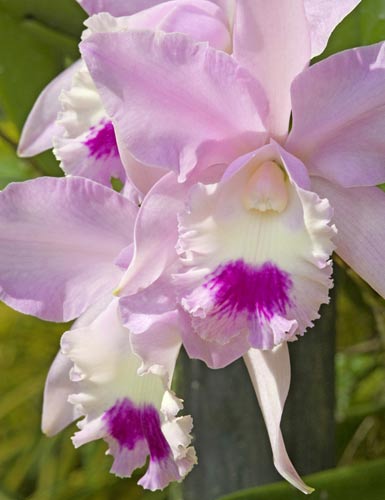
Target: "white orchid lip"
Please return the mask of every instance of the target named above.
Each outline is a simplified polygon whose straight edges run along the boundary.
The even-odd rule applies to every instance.
[[[75,415],[85,417],[78,422],[79,431],[71,438],[76,448],[91,441],[102,438],[109,444],[108,454],[114,457],[111,472],[120,477],[129,477],[135,469],[143,466],[149,457],[148,470],[139,482],[144,488],[152,490],[162,489],[172,481],[179,481],[189,472],[196,461],[194,450],[190,447],[192,422],[189,416],[176,417],[183,405],[169,389],[176,358],[175,349],[164,346],[165,373],[161,375],[152,367],[140,376],[141,359],[131,344],[131,332],[122,325],[118,305],[118,300],[113,298],[109,305],[89,325],[66,332],[61,341],[62,352],[73,364],[70,374],[73,392],[69,396],[68,400],[74,407]],[[150,342],[155,343],[151,332],[143,332]]]
[[[126,177],[119,153],[113,124],[103,106],[98,92],[90,74],[83,62],[73,78],[71,87],[61,93],[60,99],[61,109],[57,120],[61,133],[53,138],[54,153],[61,164],[62,169],[68,174],[86,177],[111,187],[111,177],[119,178],[124,183]]]
[[[184,336],[185,345],[191,346],[194,340],[202,345],[201,355],[194,349],[194,355],[212,364],[213,356],[206,353],[215,349],[222,353],[226,347],[239,354],[246,346],[261,349],[271,349],[283,342],[294,340],[313,324],[321,304],[328,301],[328,291],[332,284],[330,255],[333,250],[334,227],[330,225],[332,210],[327,200],[321,200],[317,195],[298,186],[292,176],[286,162],[299,161],[286,155],[278,145],[270,144],[234,162],[219,183],[208,185],[198,185],[191,190],[188,208],[179,215],[179,240],[177,249],[182,263],[181,271],[174,277],[180,288],[180,303],[190,317],[191,327]]]
[[[192,321],[198,335],[204,340],[226,346],[236,336],[248,336],[251,344],[255,344],[264,349],[269,348],[285,340],[290,340],[298,325],[295,320],[285,321],[284,318],[291,301],[290,294],[292,287],[292,281],[289,274],[282,270],[272,262],[265,262],[260,266],[247,263],[242,258],[219,265],[203,284],[194,290],[187,298],[182,300],[182,305],[193,316]]]
[[[246,184],[243,197],[244,202],[246,209],[255,209],[263,212],[271,210],[278,212],[282,212],[287,206],[289,198],[289,192],[287,182],[287,176],[283,169],[275,161],[265,161],[257,167]]]

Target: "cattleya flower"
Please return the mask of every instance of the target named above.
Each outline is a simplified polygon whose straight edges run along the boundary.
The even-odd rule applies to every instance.
[[[279,424],[289,387],[290,367],[287,345],[311,327],[321,304],[327,302],[332,273],[330,257],[333,249],[378,291],[384,295],[383,235],[379,221],[385,194],[374,185],[385,181],[382,110],[385,100],[383,44],[346,51],[308,68],[310,58],[322,52],[335,25],[358,4],[358,0],[343,0],[331,9],[328,0],[297,0],[169,1],[82,0],[81,4],[91,15],[81,45],[82,58],[47,87],[35,105],[24,128],[19,148],[22,155],[32,155],[53,145],[67,178],[39,179],[9,186],[0,195],[2,233],[0,279],[1,299],[19,311],[58,322],[78,318],[70,331],[63,335],[62,348],[52,366],[46,383],[42,430],[52,435],[82,415],[74,442],[76,446],[103,437],[114,459],[112,472],[127,477],[150,456],[148,471],[139,483],[155,490],[183,477],[196,461],[190,443],[191,417],[176,417],[182,405],[170,390],[175,363],[182,341],[190,357],[204,360],[210,367],[220,368],[243,356],[263,413],[272,446],[274,462],[279,473],[306,494],[312,491],[299,477],[287,456]],[[109,186],[114,176],[125,184],[120,195]],[[289,133],[290,112],[294,123]]]
[[[163,378],[153,367],[143,367],[128,342],[129,332],[121,325],[118,312],[118,302],[115,298],[88,326],[73,329],[65,334],[62,339],[62,351],[74,364],[71,373],[71,393],[67,399],[74,407],[75,416],[84,415],[84,419],[79,422],[80,431],[73,437],[73,444],[77,447],[98,438],[104,438],[109,444],[109,454],[113,454],[114,460],[111,471],[120,477],[130,476],[134,469],[144,466],[148,455],[150,460],[148,470],[139,482],[142,486],[151,490],[164,488],[170,481],[181,480],[196,461],[194,449],[188,446],[191,440],[189,433],[192,427],[191,417],[174,417],[182,407],[181,401],[177,399],[169,389],[169,384],[175,364],[178,347],[165,361]],[[156,324],[152,332],[147,333],[150,341],[162,333]],[[160,335],[160,344],[164,343],[165,336]],[[167,332],[167,340],[174,333]],[[142,375],[138,377],[137,370],[141,370]],[[169,327],[172,332],[173,325],[169,323]],[[158,362],[164,361],[161,356]]]

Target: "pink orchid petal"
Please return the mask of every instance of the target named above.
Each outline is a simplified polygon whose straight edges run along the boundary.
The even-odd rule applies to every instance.
[[[277,152],[280,156],[282,162],[291,179],[301,188],[310,191],[311,189],[311,181],[307,169],[303,163],[297,158],[289,153],[275,141],[271,141],[271,144],[276,148]]]
[[[0,195],[0,297],[14,309],[53,321],[68,321],[78,316],[91,304],[112,290],[120,278],[121,271],[113,262],[124,247],[130,244],[137,207],[116,192],[84,178],[69,177],[65,178],[41,178],[21,183],[10,184]]]
[[[204,44],[198,44],[181,34],[156,33],[143,31],[113,33],[98,33],[87,38],[81,45],[81,50],[101,96],[108,113],[113,119],[118,135],[123,138],[128,149],[138,160],[149,165],[168,168],[180,173],[182,181],[199,162],[205,161],[207,165],[228,162],[244,152],[260,145],[266,136],[262,122],[267,110],[267,104],[259,84],[227,54],[213,49]]]
[[[107,12],[116,17],[132,15],[136,13],[164,3],[169,3],[171,0],[77,0],[82,7],[90,16],[102,12]],[[232,0],[212,0],[212,3],[219,5],[225,10],[230,9],[228,3],[232,4]]]
[[[328,179],[346,187],[375,185],[385,181],[385,143],[384,139],[385,129],[385,43],[374,45],[341,52],[313,66],[297,77],[292,87],[293,117],[293,127],[288,139],[286,147],[306,164],[311,173]]]
[[[328,198],[334,209],[334,221],[338,231],[336,239],[336,251],[345,262],[350,266],[381,295],[385,298],[385,230],[383,213],[385,213],[385,193],[377,187],[369,187],[344,189],[323,179],[313,177],[313,187],[320,195]]]
[[[120,297],[120,310],[122,322],[133,334],[141,334],[149,329],[156,322],[165,315],[169,314],[173,317],[176,306],[176,296],[174,284],[169,267],[154,283],[140,291],[132,295]]]
[[[289,482],[305,494],[309,494],[314,490],[303,482],[294,468],[287,454],[280,428],[281,419],[290,384],[290,361],[287,343],[283,343],[272,351],[263,351],[251,349],[245,354],[244,358],[266,425],[273,452],[274,464],[278,472]]]
[[[303,70],[310,60],[310,42],[308,24],[304,11],[303,0],[257,0],[238,0],[234,28],[234,56],[236,60],[258,78],[267,94],[270,106],[270,130],[274,136],[282,136],[288,132],[289,120],[291,108],[290,93],[290,86],[295,76]]]
[[[361,0],[338,0],[337,2],[334,0],[304,0],[304,3],[306,16],[310,25],[311,43],[311,57],[314,57],[322,53],[326,47],[329,38],[332,32],[339,23],[359,4]]]
[[[176,0],[178,1],[166,3],[162,8],[164,12],[163,18],[156,29],[171,33],[172,32],[177,32],[186,34],[196,41],[207,41],[209,45],[220,50],[229,51],[231,47],[231,39],[226,17],[223,11],[211,1],[201,0]],[[160,10],[159,6],[152,11]],[[146,28],[151,29],[150,23]]]
[[[241,357],[247,352],[250,346],[246,336],[236,336],[225,344],[216,344],[212,342],[208,342],[201,338],[196,332],[193,327],[190,315],[181,310],[180,313],[181,329],[183,344],[188,356],[192,359],[199,359],[205,362],[209,368],[217,369],[225,367]]]
[[[76,0],[89,15],[92,15],[101,12],[107,12],[117,17],[131,15],[143,10],[168,1],[169,0]]]
[[[138,372],[140,375],[151,372],[166,377],[170,388],[176,362],[182,343],[180,331],[179,317],[177,311],[171,311],[160,316],[151,324],[147,330],[141,333],[131,335],[131,345],[134,353],[138,355],[142,360],[142,364]]]
[[[90,29],[83,35],[83,39],[87,38],[91,32],[96,33],[135,30],[147,30],[182,33],[197,41],[207,41],[212,47],[227,51],[231,48],[231,39],[226,16],[222,9],[210,1],[206,0],[172,0],[141,11],[133,15],[116,18],[107,13],[102,13],[92,17],[84,23]]]
[[[52,142],[52,137],[61,133],[62,129],[56,122],[57,115],[60,110],[59,96],[62,91],[70,88],[73,76],[80,68],[80,60],[73,64],[59,75],[46,86],[39,96],[30,113],[23,128],[18,147],[18,156],[25,157],[33,156],[53,147]]]
[[[184,202],[188,187],[187,185],[178,183],[175,174],[169,173],[158,182],[147,195],[139,211],[134,230],[134,254],[131,263],[117,288],[126,295],[131,295],[148,286],[158,279],[162,273],[177,257],[175,246],[178,238],[177,219],[177,214],[184,206]]]
[[[116,135],[119,152],[119,155],[124,166],[125,172],[133,187],[136,189],[140,199],[142,199],[161,177],[168,173],[167,169],[156,167],[151,167],[137,161],[128,150],[124,142],[124,138],[120,138],[119,134]]]

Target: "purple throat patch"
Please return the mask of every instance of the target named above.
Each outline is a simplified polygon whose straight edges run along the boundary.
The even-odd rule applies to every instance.
[[[138,442],[145,441],[148,447],[151,460],[158,461],[162,461],[170,456],[171,450],[169,445],[161,430],[161,424],[158,411],[154,406],[150,405],[136,406],[133,402],[126,398],[116,401],[116,404],[106,411],[103,418],[106,422],[109,434],[119,443],[120,447],[133,450]]]
[[[83,143],[89,150],[89,156],[98,159],[106,159],[112,157],[117,157],[119,153],[112,121],[102,120],[98,125],[91,127],[88,135],[86,139]]]
[[[246,313],[248,318],[251,319],[256,316],[261,319],[271,319],[275,313],[285,314],[287,308],[290,304],[289,293],[292,287],[292,282],[288,273],[284,272],[271,262],[266,262],[260,266],[254,266],[246,263],[241,259],[218,266],[203,286],[208,289],[213,296],[215,305],[214,315],[229,317]]]

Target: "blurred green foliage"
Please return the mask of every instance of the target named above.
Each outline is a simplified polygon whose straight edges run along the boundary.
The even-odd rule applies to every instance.
[[[114,499],[179,500],[178,488],[174,487],[163,493],[145,493],[135,485],[135,480],[118,480],[108,473],[111,459],[103,455],[107,445],[101,442],[92,443],[75,451],[68,437],[74,432],[74,426],[57,437],[48,439],[40,434],[40,420],[42,397],[45,376],[58,348],[60,336],[67,325],[55,325],[20,315],[1,304],[0,309],[0,386],[2,397],[0,401],[0,500],[20,499],[47,500],[85,499],[100,500]],[[336,369],[337,377],[337,438],[338,462],[343,468],[315,475],[308,481],[321,489],[313,498],[379,500],[385,498],[384,470],[385,466],[385,317],[384,302],[344,264],[337,261],[338,304]],[[85,15],[74,0],[0,0],[0,189],[12,181],[20,181],[42,175],[61,175],[60,170],[50,151],[27,161],[17,158],[15,151],[22,125],[36,97],[49,81],[78,57],[77,45]],[[337,28],[323,57],[343,49],[376,42],[385,38],[385,0],[363,0],[359,7]],[[288,485],[274,485],[230,497],[234,499],[292,499],[302,497]],[[359,488],[357,477],[365,487],[364,494]],[[368,460],[376,460],[363,465],[350,465]],[[341,486],[349,484],[352,490],[341,490]],[[328,496],[321,495],[325,488]]]
[[[382,459],[355,466],[345,467],[310,475],[306,477],[306,482],[314,486],[316,491],[309,497],[313,500],[384,500],[385,482],[385,476],[383,473],[385,466],[385,459]],[[221,498],[221,500],[304,500],[304,495],[286,483],[281,482],[258,488],[250,489],[235,493]]]

